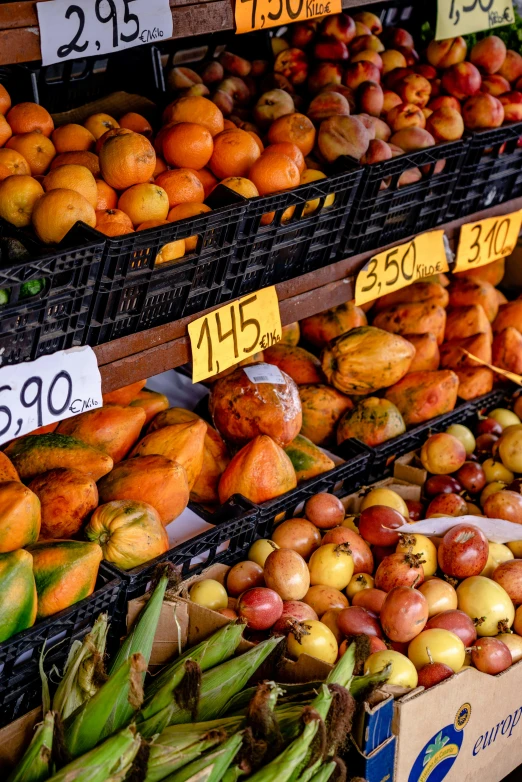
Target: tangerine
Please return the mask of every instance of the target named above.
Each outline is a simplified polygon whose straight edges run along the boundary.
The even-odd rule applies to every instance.
[[[173,222],[212,211],[206,204],[186,202],[179,204],[171,209],[168,214],[168,221]],[[198,240],[198,235],[193,235],[184,239],[186,252],[191,252],[196,249]]]
[[[284,191],[296,187],[300,184],[300,176],[299,171],[295,163],[288,156],[276,153],[268,154],[264,154],[255,162],[250,171],[249,177],[257,188],[261,196]]]
[[[32,224],[39,239],[46,244],[52,244],[60,242],[68,232],[79,220],[94,228],[96,224],[95,211],[89,202],[79,193],[73,190],[63,188],[59,188],[46,193],[37,200],[32,213]]]
[[[261,153],[263,152],[265,148],[263,143],[261,139],[258,134],[252,131],[247,131],[254,139],[256,142],[259,148]]]
[[[254,138],[246,131],[236,128],[237,129],[224,131],[214,138],[214,150],[210,162],[210,167],[215,176],[221,179],[235,176],[246,177],[251,167],[260,156],[261,152]]]
[[[134,233],[134,229],[118,221],[111,223],[103,223],[99,225],[96,225],[96,230],[108,237],[116,237],[127,234]]]
[[[118,198],[116,191],[112,188],[102,179],[96,179],[97,193],[97,199],[96,210],[113,209],[116,207]]]
[[[149,140],[140,134],[132,132],[119,135],[113,135],[107,138],[100,151],[99,159],[102,176],[109,185],[118,190],[124,190],[134,185],[146,183],[151,179],[156,163],[156,156],[153,148]]]
[[[120,197],[118,203],[118,208],[125,212],[130,218],[134,226],[139,225],[148,220],[166,220],[169,208],[169,203],[168,196],[165,190],[156,184],[144,183],[140,183],[128,188]]]
[[[61,166],[69,164],[75,164],[84,166],[96,177],[100,177],[100,166],[98,156],[92,152],[88,151],[77,151],[73,152],[66,152],[56,156],[52,161],[50,168],[52,170]]]
[[[6,146],[19,152],[26,160],[33,176],[43,174],[47,171],[51,162],[55,156],[56,152],[53,144],[51,140],[38,131],[32,131],[18,135],[14,135],[8,141]]]
[[[30,102],[23,102],[15,105],[8,111],[6,119],[10,126],[14,135],[18,135],[36,131],[41,132],[44,136],[49,137],[54,129],[54,123],[50,114],[44,107],[36,103]]]
[[[184,168],[179,169],[169,170],[164,172],[157,177],[155,183],[164,189],[167,193],[169,201],[169,209],[183,202],[195,202],[202,203],[205,196],[203,184],[194,171]]]
[[[27,175],[12,175],[0,182],[0,217],[19,228],[29,226],[36,201],[44,195],[44,191],[40,183],[32,177]]]
[[[167,243],[163,246],[158,253],[155,260],[155,266],[174,260],[181,258],[185,255],[186,247],[186,240],[182,239]]]
[[[264,149],[264,154],[266,155],[275,153],[287,155],[291,159],[292,159],[298,168],[300,174],[302,174],[306,167],[304,156],[300,149],[296,144],[289,142],[281,142],[270,145]]]
[[[11,106],[11,99],[9,94],[5,87],[0,83],[0,114],[6,115]]]
[[[217,178],[206,168],[201,168],[203,169],[193,171],[202,184],[204,189],[204,197],[206,198],[218,183]]]
[[[45,191],[48,192],[55,189],[69,189],[77,192],[84,196],[94,209],[96,209],[98,197],[98,193],[95,179],[92,174],[86,167],[74,164],[69,164],[58,167],[49,172],[45,177],[42,184]]]
[[[137,226],[136,230],[139,231],[162,226],[169,225],[168,220],[148,220]]]
[[[85,120],[84,125],[91,133],[96,140],[108,130],[119,127],[119,123],[111,116],[105,113],[97,113],[90,116]]]
[[[163,159],[162,158],[157,156],[156,159],[156,163],[155,168],[153,174],[153,179],[155,179],[162,172],[167,170],[167,166]]]
[[[152,137],[153,131],[152,127],[146,118],[140,114],[135,112],[128,112],[120,118],[119,123],[121,128],[125,128],[144,135],[149,139]]]
[[[308,169],[301,174],[301,185],[313,183],[312,182],[327,178],[325,174],[318,170]],[[304,217],[316,211],[320,205],[320,198],[315,198],[307,201],[303,210],[302,215]],[[327,208],[332,205],[335,199],[335,194],[331,193],[326,197],[323,204],[323,208]]]
[[[316,133],[314,125],[309,118],[302,114],[298,113],[292,113],[280,117],[271,124],[268,133],[268,139],[271,145],[282,142],[289,142],[298,146],[304,156],[309,155],[314,146]]]
[[[95,141],[94,137],[88,129],[81,125],[73,123],[60,126],[52,132],[51,137],[58,154],[67,152],[88,151],[94,147]]]
[[[97,210],[96,213],[96,225],[97,229],[100,225],[107,224],[120,223],[130,228],[134,228],[130,218],[126,213],[119,209],[107,208],[109,209]]]
[[[2,147],[13,134],[12,130],[10,126],[3,115],[0,115],[0,147]]]
[[[221,184],[224,185],[230,189],[246,198],[250,198],[259,196],[259,192],[253,182],[249,179],[242,177],[230,177],[222,180]]]
[[[163,114],[163,124],[187,122],[191,123],[195,122],[207,128],[213,137],[224,130],[224,119],[221,110],[210,100],[201,96],[188,96],[177,99],[167,106]]]
[[[224,118],[224,130],[234,129],[237,127],[234,122],[227,118]]]
[[[106,140],[111,137],[115,135],[124,135],[134,132],[128,129],[118,127],[108,130],[99,137],[96,141],[94,150],[95,154],[99,155],[101,148]]]
[[[20,153],[15,150],[7,148],[0,149],[0,181],[12,175],[30,175],[30,168],[26,160]]]
[[[214,147],[212,135],[205,126],[190,122],[183,122],[174,125],[165,132],[162,139],[162,145],[163,157],[168,164],[179,168],[189,168],[198,170],[206,166],[212,155]]]

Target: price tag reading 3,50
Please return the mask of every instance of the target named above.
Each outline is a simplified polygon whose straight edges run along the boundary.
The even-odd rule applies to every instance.
[[[447,39],[514,23],[515,19],[512,0],[438,0],[436,40]]]
[[[515,248],[521,227],[522,219],[522,209],[507,215],[489,218],[473,223],[463,225],[460,232],[459,242],[456,261],[453,271],[458,272],[480,267],[511,254]]]
[[[105,54],[171,37],[173,29],[172,13],[170,9],[169,0],[51,0],[36,4],[40,30],[40,42],[43,66],[75,58]]]
[[[258,291],[226,305],[190,323],[188,327],[192,353],[193,371],[193,382],[195,383],[210,377],[279,342],[282,337],[282,330],[277,295],[274,286]]]
[[[445,246],[443,229],[419,235],[410,242],[380,253],[372,257],[358,274],[356,281],[355,301],[358,306],[374,300],[379,297],[398,290],[418,281],[422,278],[449,271],[448,261]]]
[[[244,33],[276,26],[284,25],[298,21],[304,21],[320,16],[342,13],[342,0],[235,0],[235,11],[236,33]]]

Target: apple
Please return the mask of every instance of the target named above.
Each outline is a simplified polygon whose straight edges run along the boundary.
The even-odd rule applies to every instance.
[[[390,141],[406,152],[410,152],[431,147],[435,145],[435,138],[427,131],[420,127],[409,127],[400,130],[393,135]]]
[[[332,62],[319,62],[314,68],[309,75],[307,85],[310,93],[315,94],[319,92],[328,85],[335,84],[341,84],[343,72],[340,64]]]
[[[368,61],[363,61],[348,65],[345,72],[343,80],[343,84],[354,90],[358,88],[363,82],[370,81],[380,83],[381,77],[380,70],[372,63]]]
[[[343,13],[327,16],[322,27],[322,34],[326,36],[330,36],[345,44],[349,44],[357,35],[357,28],[356,23],[352,17]]]
[[[386,142],[379,139],[372,139],[369,144],[368,150],[360,159],[361,164],[367,164],[369,165],[387,160],[392,159],[392,151]]]
[[[337,92],[330,91],[323,92],[316,96],[310,103],[307,113],[308,118],[312,120],[316,124],[321,122],[325,119],[334,115],[344,115],[348,116],[350,113],[350,108],[348,102],[344,96]]]
[[[477,130],[500,127],[504,120],[504,107],[498,98],[485,93],[480,93],[467,99],[463,105],[462,109],[462,113],[466,129],[471,130]]]
[[[359,36],[352,41],[349,48],[352,56],[364,50],[372,50],[378,53],[384,52],[385,48],[380,39],[374,35],[368,35],[364,36]]]
[[[386,122],[394,132],[410,127],[414,127],[425,128],[426,120],[421,108],[413,104],[403,103],[391,109],[386,116]]]
[[[294,101],[291,95],[285,91],[280,89],[275,89],[263,94],[258,101],[254,108],[253,113],[256,124],[263,128],[267,127],[280,117],[295,112],[295,106]]]
[[[501,67],[499,68],[498,73],[511,83],[518,81],[522,76],[522,56],[517,52],[513,50],[507,50],[505,59]]]
[[[427,120],[426,128],[433,136],[437,142],[446,142],[455,141],[463,137],[464,131],[464,122],[461,113],[453,108],[443,107],[433,112]]]
[[[426,53],[427,60],[433,67],[443,70],[460,63],[465,60],[467,51],[467,45],[463,37],[459,36],[458,37],[436,41],[431,41],[427,48]]]
[[[355,22],[360,22],[366,25],[370,29],[373,34],[378,35],[382,32],[382,24],[380,18],[375,14],[371,12],[366,11],[362,11],[354,15]]]
[[[373,63],[381,72],[383,67],[382,59],[378,53],[372,50],[363,50],[351,58],[351,62],[355,63],[363,61],[367,61]]]
[[[487,93],[496,97],[498,97],[503,94],[510,91],[511,87],[509,82],[504,77],[497,73],[498,74],[492,74],[482,79],[481,92]]]
[[[518,122],[522,120],[522,92],[516,91],[511,91],[500,96],[499,99],[504,108],[504,122]]]
[[[349,58],[349,54],[347,44],[333,37],[329,37],[323,36],[315,42],[313,50],[315,59],[321,61],[347,61]]]
[[[497,36],[491,35],[474,44],[470,54],[470,61],[484,73],[490,75],[499,71],[503,65],[506,58],[507,50],[506,46],[502,40]]]
[[[407,68],[407,60],[401,52],[393,49],[391,49],[381,52],[381,57],[383,64],[383,74],[386,74],[398,68]]]
[[[317,142],[320,153],[327,162],[332,163],[341,156],[347,155],[359,161],[368,149],[371,138],[370,134],[361,120],[355,117],[347,116],[332,116],[320,124]]]
[[[384,100],[384,95],[381,85],[372,81],[362,82],[358,90],[358,98],[360,107],[363,112],[378,117],[380,116],[383,110]]]
[[[479,70],[471,63],[467,62],[463,62],[458,64],[453,65],[444,72],[442,78],[442,86],[445,91],[454,97],[460,100],[464,100],[469,97],[473,96],[479,92],[482,80]]]
[[[431,83],[420,74],[412,73],[402,78],[396,83],[395,88],[398,93],[405,103],[417,105],[421,108],[427,105],[431,94]]]
[[[428,108],[435,112],[436,111],[441,108],[450,108],[455,110],[461,113],[461,105],[459,101],[455,98],[451,96],[441,95],[437,97],[430,100],[428,104]]]
[[[393,91],[388,89],[383,89],[383,107],[382,112],[384,116],[393,108],[398,105],[402,104],[402,100],[399,95]]]

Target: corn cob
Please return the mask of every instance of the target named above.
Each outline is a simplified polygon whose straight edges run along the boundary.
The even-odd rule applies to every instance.
[[[241,746],[243,739],[243,733],[237,733],[228,739],[216,749],[171,774],[165,778],[165,782],[220,782],[234,759]]]
[[[49,782],[122,782],[130,770],[141,744],[141,739],[132,727],[128,727],[108,739],[99,746],[68,764],[57,773],[50,778]]]
[[[8,778],[7,782],[43,782],[49,778],[51,774],[51,757],[53,737],[55,721],[55,716],[53,712],[47,712],[42,723],[38,725],[28,748],[17,766]]]
[[[311,719],[299,736],[293,741],[275,758],[268,764],[258,770],[249,778],[249,782],[289,782],[300,774],[307,760],[312,742],[316,735],[320,724],[320,719]]]

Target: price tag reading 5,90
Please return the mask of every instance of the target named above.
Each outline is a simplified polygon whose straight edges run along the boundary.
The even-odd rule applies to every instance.
[[[198,382],[214,375],[234,365],[258,352],[279,342],[282,337],[282,330],[277,295],[274,286],[258,291],[226,305],[190,323],[188,329],[191,344],[193,367],[193,383]]]
[[[314,17],[342,13],[342,0],[235,0],[235,11],[236,33],[243,33],[271,27],[284,25],[298,21],[305,21]]]
[[[453,271],[457,272],[464,271],[486,265],[496,260],[509,255],[513,252],[520,232],[522,220],[522,209],[507,215],[489,218],[473,223],[469,223],[462,226],[460,233],[456,262]]]
[[[358,274],[356,281],[355,299],[356,305],[364,304],[386,294],[391,293],[409,285],[425,277],[448,271],[449,267],[444,242],[444,230],[438,230],[420,235],[410,242],[396,247],[373,256]]]
[[[511,24],[515,22],[512,0],[438,0],[436,40],[446,39],[464,35],[504,25]]]

